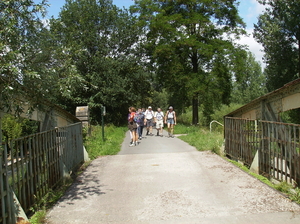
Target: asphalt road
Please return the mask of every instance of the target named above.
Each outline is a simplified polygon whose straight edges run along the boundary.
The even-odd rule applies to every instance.
[[[128,132],[119,155],[102,157],[94,160],[84,173],[79,176],[76,181],[56,205],[47,213],[47,223],[51,224],[78,223],[89,223],[93,224],[104,223],[194,223],[228,223],[232,224],[255,223],[300,223],[300,207],[286,198],[282,195],[218,156],[209,152],[198,152],[195,148],[176,138],[159,137],[153,136],[144,138],[138,146],[129,148],[129,134]]]

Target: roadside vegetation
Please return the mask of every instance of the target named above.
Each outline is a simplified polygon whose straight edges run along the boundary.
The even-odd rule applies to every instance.
[[[176,125],[174,134],[184,134],[180,136],[177,137],[188,143],[196,148],[200,151],[211,151],[219,155],[221,154],[221,150],[223,145],[223,136],[222,132],[216,131],[212,132],[211,133],[209,129],[195,126],[188,126],[182,125],[178,124],[180,125]]]
[[[84,144],[91,160],[92,160],[98,157],[98,156],[113,155],[117,154],[120,150],[121,149],[121,145],[124,139],[126,131],[129,129],[125,126],[121,127],[117,127],[113,125],[106,125],[104,131],[104,140],[103,142],[102,135],[102,127],[100,126],[92,126],[92,130],[91,135],[86,137]]]

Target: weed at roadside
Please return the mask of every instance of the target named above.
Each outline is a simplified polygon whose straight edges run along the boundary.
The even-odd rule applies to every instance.
[[[187,134],[187,135],[177,137],[179,138],[193,146],[197,148],[197,150],[202,151],[212,151],[212,152],[220,155],[221,154],[221,150],[223,143],[223,137],[222,133],[218,132],[212,132],[212,133],[205,129],[197,126],[176,125],[174,133],[177,134]]]
[[[92,132],[91,136],[88,136],[85,141],[84,144],[89,155],[89,156],[92,160],[98,157],[98,156],[109,155],[114,155],[118,153],[120,151],[122,142],[123,142],[125,135],[125,134],[128,129],[127,127],[116,127],[113,125],[107,125],[109,126],[105,126],[104,133],[104,137],[105,141],[103,141],[102,136],[102,127],[100,126],[92,126]]]

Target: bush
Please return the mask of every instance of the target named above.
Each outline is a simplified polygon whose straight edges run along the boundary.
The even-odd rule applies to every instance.
[[[199,125],[201,126],[208,127],[211,121],[215,120],[223,124],[223,117],[227,114],[237,109],[243,105],[240,104],[232,104],[228,106],[226,105],[221,105],[221,107],[212,114],[211,113],[210,118],[204,116],[203,109],[202,107],[199,107]],[[192,121],[192,107],[188,107],[190,108],[187,108],[185,113],[178,115],[177,116],[177,122],[185,125],[191,125]],[[218,125],[214,125],[217,127],[217,131],[222,131],[222,126],[218,127]]]

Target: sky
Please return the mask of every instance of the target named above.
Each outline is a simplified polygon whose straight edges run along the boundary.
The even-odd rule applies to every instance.
[[[254,25],[252,24],[256,24],[258,16],[263,12],[264,6],[260,5],[256,0],[239,0],[240,3],[238,8],[239,14],[243,19],[246,24],[246,30],[249,35],[248,37],[244,36],[237,43],[248,45],[250,51],[255,55],[256,61],[260,62],[263,68],[266,67],[262,60],[263,54],[263,50],[262,46],[258,43],[256,41],[252,36]],[[65,2],[64,0],[48,0],[48,4],[51,5],[47,8],[48,14],[48,18],[52,17],[57,18],[60,11]],[[134,4],[134,0],[113,0],[113,4],[114,4],[120,8],[124,7],[128,8],[129,6]],[[33,0],[36,2],[40,2],[40,0]]]

